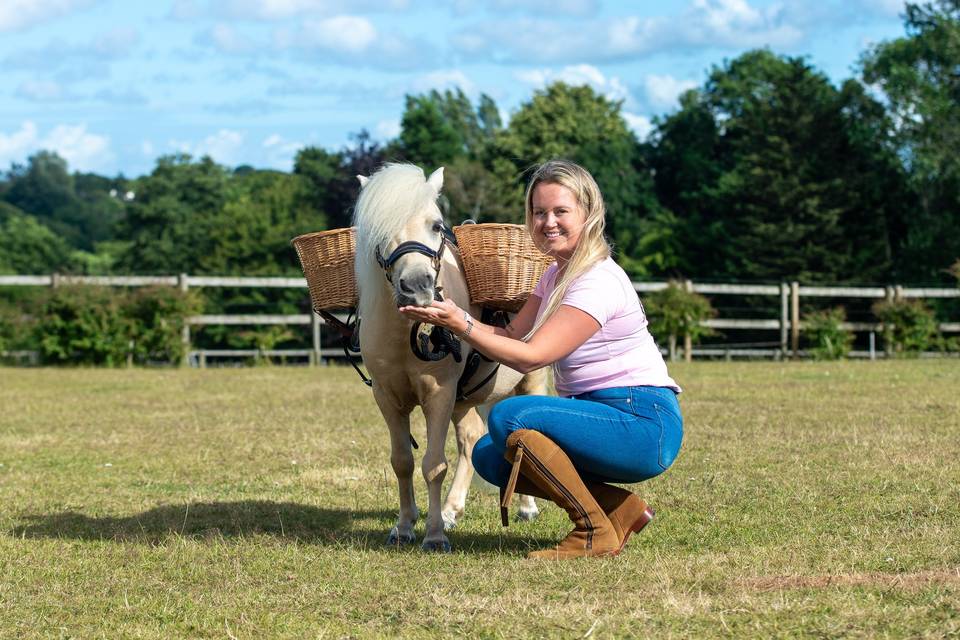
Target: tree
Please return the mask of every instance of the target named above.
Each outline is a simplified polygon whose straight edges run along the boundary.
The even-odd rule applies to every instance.
[[[918,203],[907,224],[902,270],[908,277],[943,280],[945,270],[960,256],[960,235],[955,232],[960,226],[960,159],[956,156],[960,143],[960,61],[960,0],[937,0],[924,4],[907,3],[905,17],[906,37],[881,43],[865,54],[861,62],[864,81],[880,90],[889,104],[890,128]]]
[[[72,271],[75,265],[72,249],[63,239],[33,217],[6,203],[0,202],[0,273],[33,275]]]
[[[224,232],[218,214],[232,197],[229,172],[207,156],[194,163],[188,154],[160,157],[153,172],[135,183],[136,198],[128,206],[122,229],[130,244],[118,261],[118,268],[122,271],[147,274],[198,273],[205,257],[211,254],[220,234]]]
[[[510,196],[517,221],[522,218],[523,186],[522,178],[530,168],[552,158],[568,158],[582,165],[592,173],[604,195],[607,212],[607,229],[620,262],[632,275],[649,275],[652,271],[643,254],[643,247],[650,234],[660,231],[651,221],[664,218],[664,213],[655,196],[649,169],[639,152],[637,141],[620,114],[621,103],[606,99],[585,86],[573,87],[559,81],[536,93],[530,102],[524,104],[511,119],[508,129],[497,138],[493,171],[504,184],[512,187]]]
[[[317,230],[327,227],[332,229],[350,226],[353,209],[359,190],[357,175],[369,176],[384,162],[385,154],[383,147],[371,139],[369,132],[363,130],[351,136],[352,145],[333,153],[318,147],[307,147],[299,151],[295,160],[294,173],[304,179],[303,204],[310,208],[318,221],[322,218],[327,219]]]
[[[753,280],[858,281],[882,278],[888,269],[890,228],[896,205],[877,189],[878,173],[895,181],[896,173],[881,143],[869,138],[870,121],[858,119],[879,109],[858,86],[848,85],[842,93],[802,58],[779,57],[766,50],[751,51],[713,71],[704,87],[683,96],[681,111],[657,123],[654,147],[648,150],[656,175],[658,193],[679,218],[682,235],[690,241],[681,264],[695,277],[749,279]]]

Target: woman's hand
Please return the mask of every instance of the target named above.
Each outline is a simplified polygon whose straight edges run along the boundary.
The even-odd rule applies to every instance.
[[[451,300],[433,301],[430,307],[408,306],[399,307],[398,311],[404,316],[414,321],[426,323],[451,329],[455,333],[461,333],[466,329],[465,312]]]

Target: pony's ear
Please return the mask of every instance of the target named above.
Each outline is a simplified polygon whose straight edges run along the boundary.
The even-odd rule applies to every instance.
[[[361,175],[356,176],[359,182],[360,182],[361,188],[365,187],[369,180],[369,178],[365,176]]]
[[[440,167],[435,171],[431,174],[427,182],[439,195],[443,184],[443,177],[444,167]]]

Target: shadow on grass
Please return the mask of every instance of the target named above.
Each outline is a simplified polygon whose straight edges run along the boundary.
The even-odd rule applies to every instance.
[[[232,502],[196,503],[160,506],[135,515],[116,517],[93,517],[74,511],[51,514],[27,515],[7,533],[18,538],[48,538],[90,540],[109,540],[153,544],[175,537],[198,539],[235,539],[250,536],[271,536],[285,541],[363,549],[383,549],[387,533],[395,521],[395,513],[385,510],[351,510],[267,501],[239,501]],[[455,530],[447,534],[455,548],[473,552],[501,551],[505,552],[524,551],[534,546],[546,546],[549,541],[525,536],[520,524],[515,531],[502,535]],[[423,535],[422,519],[417,528],[418,543]],[[410,547],[419,550],[419,543]]]

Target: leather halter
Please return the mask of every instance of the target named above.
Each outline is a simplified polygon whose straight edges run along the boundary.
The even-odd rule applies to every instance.
[[[448,239],[448,231],[444,225],[439,233],[441,240],[439,247],[435,250],[425,244],[415,241],[407,241],[399,244],[387,258],[383,258],[379,244],[376,248],[375,256],[379,265],[383,270],[388,281],[392,284],[392,270],[394,265],[399,258],[410,253],[419,253],[430,258],[435,271],[435,277],[439,275],[442,258]]]
[[[432,326],[427,334],[421,331],[421,326],[430,326],[417,322],[411,327],[410,338],[411,350],[418,359],[425,361],[438,361],[451,354],[458,364],[462,359],[460,341],[452,332],[442,327]],[[376,248],[376,258],[388,281],[393,284],[392,269],[396,261],[404,255],[411,253],[419,253],[430,258],[434,268],[435,300],[442,301],[441,287],[437,284],[442,263],[443,254],[448,243],[456,244],[455,238],[450,230],[443,224],[439,232],[440,244],[436,250],[422,243],[414,241],[406,241],[397,246],[387,258],[383,257],[378,244]]]

